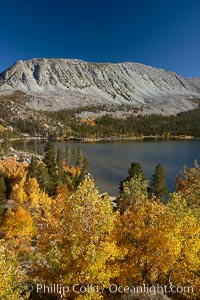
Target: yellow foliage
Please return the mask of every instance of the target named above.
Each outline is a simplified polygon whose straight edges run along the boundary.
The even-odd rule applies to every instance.
[[[8,159],[4,162],[0,160],[0,174],[7,174],[10,192],[9,207],[4,215],[1,226],[1,237],[5,238],[6,242],[0,241],[0,261],[3,270],[0,274],[0,298],[7,299],[2,284],[7,278],[8,282],[8,295],[10,295],[16,282],[11,275],[11,270],[14,274],[19,273],[18,281],[23,280],[24,276],[17,263],[17,253],[21,255],[28,248],[33,262],[30,275],[35,281],[39,279],[48,283],[56,282],[59,277],[59,283],[65,285],[72,285],[76,283],[83,285],[98,285],[99,293],[73,294],[68,296],[82,300],[103,299],[102,289],[108,287],[111,281],[124,285],[158,284],[162,285],[193,286],[195,295],[189,295],[191,299],[198,299],[200,292],[200,210],[199,206],[200,184],[200,175],[198,167],[186,170],[183,177],[177,181],[178,192],[171,194],[166,206],[154,197],[150,199],[147,193],[147,182],[138,177],[124,183],[122,191],[117,199],[119,212],[114,212],[110,199],[107,194],[101,195],[90,178],[86,178],[75,190],[73,182],[82,173],[79,166],[71,167],[64,161],[62,167],[67,176],[66,183],[58,185],[56,195],[53,199],[40,189],[38,182],[35,178],[27,179],[27,165],[18,162],[14,159]],[[34,246],[30,248],[30,241],[34,237]],[[6,251],[10,251],[10,260],[6,256]],[[24,299],[14,295],[13,300]],[[21,252],[14,251],[20,248]]]
[[[80,166],[76,165],[77,166],[70,166],[68,163],[64,162],[63,161],[62,167],[65,172],[69,175],[73,176],[80,175],[81,171]]]
[[[26,279],[25,273],[22,268],[19,264],[16,256],[14,252],[15,251],[7,253],[6,244],[5,242],[1,240],[0,243],[0,264],[1,268],[0,275],[0,299],[7,299],[16,300],[29,299],[29,293],[26,292],[26,294],[22,295],[22,292],[26,290],[24,283],[27,278]]]
[[[12,177],[14,179],[19,178],[21,179],[26,172],[27,170],[28,164],[24,163],[23,164],[19,162],[16,161],[16,158],[9,157],[7,158],[6,158],[5,162],[1,160],[0,161],[0,173],[5,173],[8,177],[8,178]]]
[[[33,225],[33,221],[30,215],[30,213],[20,206],[18,205],[17,207],[13,208],[8,208],[7,212],[5,214],[3,221],[2,229],[5,233],[7,238],[11,238],[26,237],[30,238],[33,235],[34,231]]]
[[[182,172],[182,175],[177,177],[175,185],[176,185],[176,190],[182,193],[186,201],[188,206],[195,208],[200,208],[200,169],[197,160],[195,160],[194,163],[194,168],[187,168],[186,166]]]
[[[122,249],[125,254],[124,260],[121,266],[121,273],[118,281],[126,284],[130,281],[140,285],[142,282],[155,284],[159,279],[161,282],[166,280],[166,277],[170,268],[171,264],[173,264],[176,257],[176,243],[173,239],[173,235],[171,231],[172,220],[169,215],[168,210],[163,204],[153,199],[150,201],[147,197],[146,201],[138,202],[133,206],[127,209],[121,217],[121,223],[117,232],[117,238]],[[170,247],[171,252],[168,251]]]
[[[81,122],[91,126],[91,127],[95,127],[96,125],[95,121],[89,118],[85,119],[82,119]]]
[[[41,254],[41,260],[47,262],[42,265],[38,262],[38,270],[45,278],[49,278],[49,281],[61,276],[63,283],[69,285],[78,282],[85,284],[98,284],[102,286],[108,286],[111,278],[117,276],[119,271],[118,266],[114,267],[114,261],[120,255],[112,234],[117,215],[113,214],[111,203],[107,195],[100,195],[92,180],[87,178],[77,190],[69,195],[58,194],[57,198],[52,203],[52,209],[49,217],[42,221],[42,225],[38,230],[37,238],[38,240],[38,249]],[[85,294],[84,299],[90,299]],[[96,300],[98,295],[96,293]]]
[[[0,132],[6,131],[7,130],[4,126],[0,124]]]
[[[200,277],[198,273],[200,269],[200,229],[199,210],[188,207],[187,202],[180,193],[173,193],[170,198],[168,204],[171,213],[174,217],[174,239],[176,239],[178,246],[178,248],[176,260],[171,271],[171,275],[173,282],[178,285],[183,285],[186,283],[194,288],[196,295],[200,294]]]
[[[35,178],[32,178],[25,184],[24,189],[27,195],[27,201],[25,204],[27,208],[31,213],[34,217],[34,219],[36,219],[40,218],[40,215],[44,213],[48,213],[48,212],[50,209],[52,200],[45,192],[41,191],[41,190],[37,181]]]
[[[36,221],[40,218],[42,213],[48,213],[48,212],[50,208],[52,199],[44,192],[42,191],[41,190],[37,181],[35,178],[30,178],[28,182],[27,183],[24,177],[23,177],[19,183],[14,185],[12,190],[11,197],[14,202],[19,204],[31,213],[31,215],[34,219]]]
[[[157,284],[170,286],[171,283],[177,286],[192,286],[194,289],[194,299],[200,292],[200,277],[198,273],[200,269],[200,224],[198,214],[192,209],[188,207],[186,201],[180,193],[174,193],[170,195],[169,203],[165,205],[155,199],[147,199],[142,201],[137,201],[127,209],[121,217],[121,221],[116,230],[116,237],[124,255],[124,259],[120,262],[121,270],[118,282],[122,284],[133,284],[140,285],[144,283],[152,285]]]

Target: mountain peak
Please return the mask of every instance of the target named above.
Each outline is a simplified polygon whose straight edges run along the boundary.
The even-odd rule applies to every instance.
[[[146,106],[157,107],[168,114],[190,109],[197,105],[190,99],[200,99],[200,92],[199,79],[188,79],[180,76],[175,73],[137,63],[128,62],[118,63],[103,63],[87,62],[76,59],[50,58],[33,58],[29,60],[19,60],[7,70],[0,74],[0,90],[1,94],[20,90],[27,93],[31,99],[29,105],[36,109],[51,110],[83,106],[105,104],[126,104],[134,106],[142,105]]]

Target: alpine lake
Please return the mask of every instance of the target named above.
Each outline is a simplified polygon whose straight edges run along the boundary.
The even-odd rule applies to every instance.
[[[193,167],[193,163],[195,159],[200,160],[200,139],[192,139],[188,140],[148,140],[124,142],[123,141],[95,143],[73,142],[59,141],[55,142],[57,148],[67,149],[68,153],[73,153],[74,150],[79,148],[83,151],[83,156],[88,159],[89,163],[88,171],[94,180],[101,193],[108,192],[110,196],[116,196],[119,184],[128,174],[128,169],[133,161],[140,163],[148,180],[150,180],[155,170],[155,166],[159,163],[163,165],[165,172],[167,185],[172,193],[174,190],[174,182],[177,175],[179,175],[185,164],[188,167]],[[43,151],[46,141],[36,140],[20,140],[12,142],[12,147],[18,150],[25,151]]]

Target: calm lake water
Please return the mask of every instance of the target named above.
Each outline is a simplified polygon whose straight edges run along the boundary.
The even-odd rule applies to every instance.
[[[57,148],[65,148],[69,146],[72,153],[73,149],[81,148],[84,156],[89,160],[89,171],[95,180],[96,184],[101,192],[109,192],[110,195],[116,195],[119,182],[124,179],[127,175],[131,162],[139,162],[142,166],[146,177],[150,180],[157,164],[157,163],[161,163],[165,170],[167,184],[172,192],[174,189],[174,180],[176,176],[182,168],[184,164],[191,168],[195,159],[200,160],[200,140],[187,140],[183,141],[139,141],[123,142],[101,143],[92,143],[56,142]],[[45,142],[28,141],[24,142],[20,141],[16,142],[13,142],[13,146],[17,149],[29,149],[33,150],[38,148],[43,149]]]

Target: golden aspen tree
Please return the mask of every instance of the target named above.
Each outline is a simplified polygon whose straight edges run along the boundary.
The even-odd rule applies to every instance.
[[[16,177],[21,178],[21,176],[24,172],[27,169],[28,165],[27,163],[21,163],[16,161],[16,158],[6,158],[5,162],[1,160],[0,161],[0,172],[3,173],[4,173],[9,177],[18,178]]]
[[[168,292],[172,284],[176,288],[177,286],[182,287],[186,286],[193,287],[194,293],[182,292],[181,299],[188,297],[191,299],[196,299],[200,292],[200,278],[199,274],[200,266],[200,230],[199,213],[198,209],[189,207],[187,201],[181,193],[172,193],[167,205],[163,204],[155,198],[150,199],[146,198],[139,198],[129,206],[121,216],[121,222],[117,228],[116,233],[116,238],[118,241],[118,245],[122,250],[124,254],[124,259],[120,262],[121,270],[118,280],[119,284],[137,285],[146,284],[153,285],[158,284],[168,286]],[[181,296],[177,293],[176,297]]]
[[[2,223],[1,229],[4,237],[14,249],[19,249],[23,251],[29,250],[30,243],[30,239],[33,237],[34,231],[34,227],[33,220],[29,212],[19,205],[14,206],[16,207],[8,208],[8,209],[5,214]]]
[[[195,207],[188,206],[187,200],[181,192],[171,194],[168,205],[170,212],[174,217],[174,238],[177,242],[177,253],[176,260],[173,265],[171,269],[171,279],[173,284],[181,286],[192,286],[194,289],[194,297],[200,295],[200,276],[199,272],[200,268],[200,230],[199,209]]]
[[[85,295],[74,294],[73,297],[79,299],[101,299],[102,288],[108,286],[111,278],[118,276],[119,268],[114,266],[114,260],[118,257],[119,253],[112,235],[116,214],[113,213],[113,209],[108,195],[100,195],[92,179],[86,178],[78,188],[72,193],[65,194],[60,191],[56,199],[52,203],[51,213],[42,223],[37,232],[38,245],[36,251],[40,251],[41,258],[36,268],[43,278],[50,281],[59,279],[59,283],[67,284],[71,286],[76,283],[82,285],[92,284],[98,286],[100,292],[94,292],[94,298],[86,293]]]
[[[20,182],[19,183],[14,185],[12,189],[11,198],[12,200],[9,202],[19,204],[27,210],[31,215],[34,220],[35,224],[41,217],[44,213],[48,213],[48,212],[50,208],[52,199],[44,192],[41,190],[37,181],[35,178],[31,178],[27,181],[26,182],[26,178],[22,178]]]
[[[1,240],[0,243],[0,263],[1,267],[0,274],[0,299],[18,300],[29,299],[29,294],[26,289],[26,285],[25,283],[27,279],[25,272],[22,267],[19,263],[14,251],[7,251],[7,247],[5,241]]]
[[[123,214],[127,208],[131,207],[129,206],[134,206],[135,204],[138,200],[142,201],[143,198],[145,200],[148,196],[147,190],[148,186],[148,181],[144,179],[143,175],[139,174],[129,178],[128,180],[121,182],[120,189],[117,199],[118,208],[121,214]]]
[[[165,283],[168,281],[168,272],[172,263],[173,263],[176,256],[176,241],[173,240],[173,236],[171,228],[172,222],[173,221],[166,207],[159,201],[155,198],[151,199],[146,198],[146,200],[142,199],[142,202],[139,198],[132,207],[131,205],[121,217],[121,223],[116,234],[116,238],[118,239],[118,244],[122,249],[125,254],[121,264],[121,272],[118,281],[124,284],[154,284],[158,282]]]
[[[185,198],[187,202],[187,205],[193,208],[197,208],[200,209],[200,169],[197,160],[194,161],[194,166],[193,168],[189,168],[185,166],[181,172],[181,174],[177,177],[175,182],[176,190],[182,193]]]

